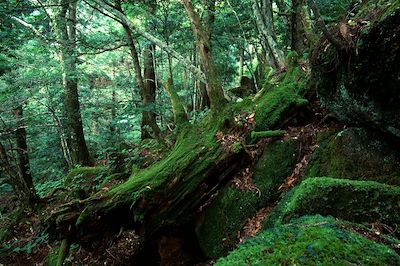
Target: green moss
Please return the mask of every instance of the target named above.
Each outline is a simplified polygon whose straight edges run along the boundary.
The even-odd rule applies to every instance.
[[[243,151],[243,146],[241,142],[236,142],[232,144],[231,147],[231,151],[234,153],[239,153],[242,149]]]
[[[58,256],[59,251],[59,247],[55,247],[57,248],[52,248],[49,252],[49,254],[47,256],[47,265],[50,266],[57,266]]]
[[[283,208],[283,221],[288,221],[292,218],[310,214],[314,214],[331,215],[338,218],[360,223],[372,223],[378,221],[397,229],[400,225],[400,188],[371,181],[357,181],[324,177],[325,178],[310,178],[303,181],[295,190]]]
[[[233,249],[237,242],[237,232],[241,230],[247,218],[254,216],[256,212],[268,202],[276,198],[279,186],[288,175],[292,172],[292,168],[296,161],[298,154],[297,147],[297,143],[293,141],[276,141],[267,146],[255,167],[253,174],[253,181],[256,187],[252,190],[240,189],[228,184],[205,211],[197,232],[200,245],[206,256],[211,257],[219,257],[227,254],[228,251]]]
[[[292,221],[291,224],[279,226],[271,230],[264,231],[254,238],[250,239],[226,257],[219,260],[215,265],[219,266],[230,265],[281,265],[396,265],[400,264],[400,256],[388,247],[374,242],[356,233],[352,232],[351,227],[348,223],[341,222],[334,219],[320,216],[312,216]]]
[[[64,185],[72,190],[71,194],[75,197],[83,199],[88,197],[92,193],[98,189],[100,185],[106,180],[107,174],[107,167],[81,167],[77,168],[71,170],[64,180]]]
[[[68,255],[70,245],[69,244],[67,240],[62,240],[64,241],[61,241],[60,245],[56,247],[51,249],[48,254],[47,259],[47,265],[50,266],[62,266],[65,259]]]
[[[255,112],[256,130],[261,131],[270,129],[277,125],[285,112],[287,112],[293,108],[306,105],[309,102],[302,97],[306,91],[307,75],[301,71],[299,67],[295,68],[291,68],[284,76],[282,81],[276,85],[270,90],[263,89],[254,100],[255,102]]]
[[[197,195],[197,189],[204,181],[211,168],[216,167],[216,163],[224,160],[228,155],[216,140],[216,133],[224,128],[225,123],[230,124],[229,119],[232,115],[232,110],[227,108],[218,115],[210,115],[196,125],[182,125],[174,149],[160,161],[147,168],[130,176],[126,182],[115,187],[106,193],[102,192],[98,195],[94,195],[87,200],[85,211],[88,215],[84,221],[98,219],[91,216],[100,213],[106,215],[117,210],[129,213],[131,209],[132,220],[140,222],[152,213],[146,213],[153,208],[140,208],[140,203],[151,204],[162,208],[160,201],[174,203],[166,206],[159,212],[157,216],[149,219],[145,224],[147,234],[154,230],[179,217],[186,220],[185,212],[191,208],[197,208],[202,195]],[[90,223],[81,222],[78,229],[83,233],[90,228]],[[101,202],[97,199],[101,197]]]
[[[396,149],[393,149],[391,144],[385,139],[375,132],[370,132],[364,129],[354,128],[350,128],[342,131],[325,133],[318,136],[318,142],[319,146],[311,158],[309,165],[306,170],[305,177],[326,176],[331,176],[337,178],[342,178],[358,180],[370,180],[395,185],[400,185],[400,155]]]

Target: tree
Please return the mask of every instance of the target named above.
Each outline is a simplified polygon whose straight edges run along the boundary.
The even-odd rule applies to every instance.
[[[265,53],[270,65],[276,69],[280,70],[285,69],[286,65],[283,53],[279,48],[276,39],[273,20],[272,3],[270,0],[252,0],[252,5],[253,11],[255,15],[257,25],[259,32],[262,37],[262,42]]]
[[[209,19],[209,23],[203,24],[192,3],[190,0],[181,0],[184,6],[192,27],[193,33],[196,41],[196,45],[199,51],[202,64],[206,78],[206,88],[208,96],[210,100],[210,106],[213,111],[220,111],[224,108],[225,102],[224,95],[221,83],[218,75],[213,57],[212,51],[211,40],[211,26],[213,20],[212,15]],[[212,9],[213,3],[208,7]],[[210,16],[212,11],[210,10]]]
[[[76,47],[77,37],[76,39],[77,16],[77,1],[59,0],[58,3],[60,7],[57,11],[54,26],[58,42],[60,46],[59,49],[62,68],[63,74],[62,72],[65,99],[64,102],[66,121],[66,125],[68,134],[68,142],[71,152],[72,160],[75,164],[86,165],[92,165],[93,163],[87,147],[83,129],[82,118],[80,108],[78,89],[77,53]]]

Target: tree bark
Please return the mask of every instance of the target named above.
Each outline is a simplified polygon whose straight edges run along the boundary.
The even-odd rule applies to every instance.
[[[146,128],[147,125],[150,126],[154,133],[157,138],[161,138],[161,130],[158,126],[156,120],[156,113],[151,109],[154,109],[156,94],[156,79],[154,65],[154,50],[155,46],[151,43],[147,48],[144,53],[144,75],[145,85],[144,90],[142,93],[142,97],[144,109],[142,113],[142,127],[141,129],[142,139],[153,137]]]
[[[71,156],[74,163],[82,165],[89,166],[93,164],[85,141],[78,93],[77,62],[76,39],[76,13],[77,5],[76,1],[60,0],[61,9],[57,16],[56,31],[58,36],[58,40],[60,44],[60,51],[63,75],[64,98],[64,103],[68,136],[68,141],[70,145],[72,153]]]
[[[27,140],[27,136],[25,126],[23,120],[23,110],[22,106],[19,106],[12,111],[17,121],[17,129],[15,133],[18,164],[17,168],[19,174],[21,186],[24,191],[22,193],[24,196],[24,201],[28,203],[31,207],[37,200],[37,197],[30,170],[28,151]]]
[[[222,87],[215,65],[213,57],[210,37],[211,31],[210,25],[206,25],[202,24],[200,18],[195,10],[194,6],[190,0],[181,0],[184,6],[192,26],[193,34],[194,34],[199,51],[203,69],[206,77],[206,88],[210,101],[211,110],[217,112],[223,109],[226,103]]]
[[[155,137],[160,140],[161,136],[161,130],[157,124],[156,119],[156,114],[148,109],[155,103],[155,95],[156,91],[155,84],[155,74],[153,62],[153,51],[154,45],[149,45],[144,54],[144,79],[142,75],[142,69],[140,64],[139,57],[132,31],[128,24],[119,21],[123,27],[130,51],[132,63],[134,67],[136,80],[141,94],[143,106],[141,126],[141,139],[151,138]],[[115,3],[116,4],[115,9],[123,15],[125,15],[122,9],[120,0],[116,0]],[[152,133],[148,130],[151,129]]]
[[[283,53],[279,48],[276,39],[273,26],[274,25],[273,21],[272,10],[272,4],[270,0],[252,0],[253,4],[252,5],[254,14],[255,14],[258,29],[263,41],[266,51],[267,57],[272,64],[272,67],[279,70],[286,68],[286,63],[284,58]]]
[[[303,10],[304,0],[292,0],[291,21],[291,49],[296,52],[300,55],[303,53],[304,49],[304,39],[305,31],[304,31],[302,11]]]

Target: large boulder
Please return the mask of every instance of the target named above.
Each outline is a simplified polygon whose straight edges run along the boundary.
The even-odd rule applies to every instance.
[[[373,236],[373,233],[354,224],[338,221],[332,218],[328,218],[320,216],[312,216],[294,220],[290,224],[282,225],[272,229],[264,231],[254,238],[250,239],[226,257],[219,260],[214,264],[218,266],[231,265],[400,265],[400,256],[390,248],[397,245],[395,239],[389,240],[383,237],[381,241],[389,246],[377,243],[368,238],[368,236]]]
[[[388,1],[379,9],[374,5],[366,1],[370,6],[368,14],[359,15],[352,19],[350,25],[342,24],[341,33],[360,36],[348,43],[355,42],[351,52],[345,53],[338,53],[335,48],[326,41],[322,41],[315,54],[313,65],[313,81],[316,86],[318,96],[322,104],[340,120],[348,124],[373,127],[396,136],[400,137],[400,45],[400,5],[398,1]],[[345,37],[351,38],[350,35]]]
[[[306,215],[312,215],[317,214],[334,216],[333,217],[359,223],[384,225],[384,229],[399,236],[400,235],[396,230],[400,225],[400,188],[396,186],[392,186],[372,181],[359,181],[344,179],[339,179],[328,177],[316,177],[306,179],[289,193],[285,197],[273,211],[265,222],[265,228],[272,227],[288,222],[292,219]]]
[[[366,180],[375,181],[392,185],[400,185],[400,158],[399,145],[396,140],[391,140],[377,131],[372,131],[362,128],[347,128],[337,131],[323,132],[318,135],[318,147],[311,157],[309,164],[305,172],[305,177],[326,176],[357,180]]]

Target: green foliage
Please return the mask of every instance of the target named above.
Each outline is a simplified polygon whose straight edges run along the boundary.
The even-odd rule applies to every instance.
[[[346,11],[349,11],[349,8],[353,1],[351,0],[315,0],[316,4],[321,15],[325,22],[334,22],[338,21],[338,19],[346,15]]]
[[[9,244],[2,245],[0,249],[0,254],[2,253],[9,252],[24,253],[31,254],[34,248],[35,248],[39,245],[47,243],[49,236],[47,233],[42,233],[40,236],[36,237],[32,240],[27,242],[25,245],[21,246],[18,245],[18,240],[15,240],[13,243]]]
[[[82,167],[76,168],[71,170],[64,180],[64,186],[71,188],[74,193],[79,197],[87,197],[90,193],[99,188],[98,186],[103,182],[106,177],[107,172],[105,167]]]
[[[361,235],[354,232],[351,228],[357,226],[321,216],[312,216],[294,220],[290,224],[279,226],[273,229],[264,231],[254,238],[250,239],[243,244],[236,250],[232,252],[228,256],[217,261],[216,266],[231,265],[350,265],[354,264],[367,265],[398,265],[400,262],[400,256],[395,252],[385,245],[376,243]]]

